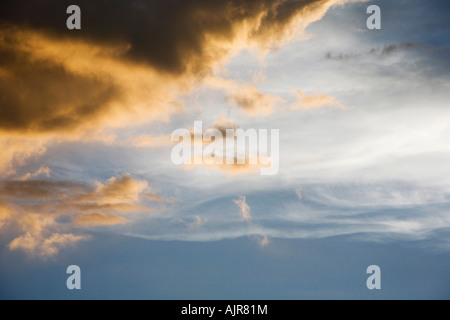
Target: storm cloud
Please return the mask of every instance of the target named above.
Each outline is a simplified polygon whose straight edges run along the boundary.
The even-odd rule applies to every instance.
[[[264,52],[280,45],[301,33],[308,24],[321,18],[331,5],[346,2],[335,0],[296,0],[282,1],[262,0],[252,1],[248,0],[138,1],[76,1],[82,12],[82,30],[68,30],[65,23],[67,18],[66,9],[73,2],[63,1],[7,1],[0,3],[0,95],[1,99],[0,118],[0,130],[24,133],[37,132],[66,132],[95,127],[106,123],[110,125],[123,125],[127,120],[165,118],[176,110],[169,110],[176,94],[191,89],[194,83],[212,72],[216,65],[241,49],[256,47]]]

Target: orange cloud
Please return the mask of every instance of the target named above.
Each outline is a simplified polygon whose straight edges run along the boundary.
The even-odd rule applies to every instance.
[[[157,195],[149,193],[145,193],[147,194],[143,195],[147,198],[146,199],[152,202],[159,202],[166,201],[166,199],[162,196]]]
[[[22,181],[28,180],[39,176],[44,175],[48,178],[50,177],[50,172],[51,172],[50,168],[49,168],[45,166],[41,166],[38,170],[33,173],[28,173],[21,177],[17,178],[17,180]]]
[[[64,41],[45,34],[21,28],[7,28],[0,31],[0,47],[2,52],[19,57],[0,65],[4,75],[0,89],[6,95],[4,103],[10,107],[0,110],[0,127],[6,131],[23,131],[43,133],[50,132],[71,133],[100,125],[117,126],[140,123],[157,118],[167,120],[170,113],[170,97],[173,93],[171,89],[174,79],[156,72],[149,66],[138,65],[122,59],[131,46],[124,44],[118,44],[114,46],[98,45],[79,40]]]
[[[117,215],[101,214],[96,213],[92,214],[83,214],[75,217],[73,221],[78,226],[88,227],[107,226],[117,225],[124,224],[128,222],[128,220],[124,218]]]
[[[2,151],[0,162],[0,177],[9,176],[34,155],[42,154],[50,141],[62,142],[69,139],[85,141],[87,134],[95,137],[96,133],[153,121],[170,121],[170,116],[183,109],[179,98],[200,85],[231,57],[244,49],[256,50],[263,55],[270,50],[298,38],[309,24],[320,19],[331,6],[351,2],[342,0],[288,0],[284,1],[260,0],[242,2],[241,0],[219,0],[211,2],[193,1],[179,1],[169,4],[164,0],[141,2],[137,5],[124,1],[117,1],[106,6],[100,2],[81,0],[80,5],[91,12],[105,12],[104,19],[91,19],[89,28],[83,28],[83,33],[69,33],[56,22],[65,10],[63,2],[50,5],[46,1],[36,0],[31,7],[22,4],[28,0],[9,1],[0,14],[0,93],[2,107],[0,111],[0,147]],[[225,97],[248,115],[269,115],[281,101],[276,95],[260,92],[253,86],[222,79],[216,86],[225,90]],[[139,147],[164,145],[164,139],[141,136],[130,142]],[[316,97],[306,97],[304,103],[308,109],[323,104],[337,105],[336,101],[325,101]],[[101,138],[108,143],[114,142],[114,134]]]
[[[199,216],[195,216],[194,219],[194,221],[190,223],[188,223],[188,227],[193,229],[198,228],[204,225],[207,221],[207,219],[203,219]]]
[[[204,168],[210,170],[218,170],[224,174],[230,177],[234,176],[256,174],[260,174],[262,168],[269,168],[271,163],[267,164],[268,160],[264,162],[259,158],[252,161],[250,159],[247,155],[245,159],[245,164],[238,164],[238,157],[235,156],[233,164],[227,164],[225,159],[222,164],[215,163],[213,164],[208,164],[204,163],[198,165],[193,163],[195,159],[193,156],[191,159],[191,164],[184,165],[184,168],[189,170],[195,168]]]
[[[92,8],[94,13],[106,11],[102,19],[92,19],[90,28],[85,28],[82,33],[69,33],[58,23],[61,12],[65,11],[63,2],[34,1],[32,6],[24,6],[22,1],[5,0],[8,4],[0,14],[0,125],[0,178],[12,176],[33,157],[44,154],[51,143],[97,139],[109,143],[115,142],[114,129],[157,121],[169,121],[171,116],[182,109],[180,98],[204,83],[223,91],[226,99],[239,107],[248,115],[269,115],[282,100],[275,95],[261,92],[252,85],[214,77],[215,71],[231,57],[244,49],[256,50],[262,56],[270,50],[299,37],[310,23],[319,20],[332,5],[348,2],[343,0],[285,0],[281,1],[259,0],[176,1],[170,4],[165,0],[142,1],[137,4],[125,1],[112,1],[105,10],[104,2],[80,0],[84,9]],[[129,175],[94,184],[29,180],[47,173],[43,170],[20,177],[20,181],[0,181],[0,202],[6,204],[7,209],[0,211],[0,225],[11,222],[16,223],[22,231],[9,245],[10,250],[20,249],[44,256],[55,255],[60,248],[88,239],[83,235],[73,235],[68,230],[72,226],[57,219],[67,215],[74,221],[86,220],[95,221],[120,220],[119,214],[134,212],[148,212],[152,210],[142,205],[141,199],[162,201],[159,197],[148,192],[148,183],[134,179]],[[326,97],[301,96],[301,106],[308,108],[330,105],[336,107],[338,102]],[[165,137],[157,138],[142,136],[130,141],[137,146],[159,146],[165,142]],[[230,172],[246,171],[248,167],[236,165]],[[231,166],[221,166],[227,171]]]
[[[96,181],[96,190],[80,197],[80,200],[94,202],[97,204],[118,204],[126,202],[127,203],[135,203],[139,201],[139,197],[148,186],[148,182],[135,180],[128,174],[127,174],[118,179],[114,177],[108,180],[106,185]]]
[[[44,138],[32,138],[10,137],[3,137],[0,133],[0,147],[1,151],[0,164],[0,178],[10,176],[16,173],[16,168],[23,165],[33,157],[42,154],[46,151],[46,145],[48,140]]]
[[[5,206],[1,205],[0,206],[0,229],[4,226],[9,219],[11,215],[11,212],[9,208]]]
[[[119,178],[111,178],[105,183],[96,182],[93,186],[87,184],[63,181],[45,181],[37,180],[15,181],[6,181],[0,182],[0,227],[4,227],[8,223],[19,227],[21,234],[16,236],[8,245],[11,250],[20,249],[28,253],[43,257],[55,255],[59,249],[90,238],[82,234],[75,235],[68,231],[74,226],[83,227],[112,226],[129,222],[118,213],[148,213],[154,210],[141,204],[141,198],[145,199],[148,195],[158,196],[150,193],[148,182],[133,179],[130,175],[125,175]],[[62,217],[71,217],[72,224],[66,219],[59,219]],[[12,227],[9,232],[16,233]],[[163,201],[163,197],[158,198]]]
[[[311,110],[325,107],[338,108],[344,110],[348,108],[340,102],[334,97],[327,95],[314,93],[309,95],[304,94],[300,89],[297,93],[297,102],[293,105],[291,105],[291,109]]]
[[[253,116],[266,116],[271,114],[275,108],[283,102],[283,99],[275,95],[260,92],[257,88],[249,84],[234,80],[230,80],[217,77],[209,77],[206,81],[206,83],[209,87],[225,91],[225,95],[228,101],[240,108],[246,115]]]
[[[162,136],[157,136],[157,137],[149,135],[142,135],[140,136],[131,138],[127,140],[124,144],[124,145],[131,146],[139,148],[151,148],[168,146],[172,144],[170,135]]]
[[[222,134],[223,138],[222,142],[216,150],[211,160],[209,154],[205,157],[202,153],[202,164],[195,164],[195,154],[191,156],[190,164],[185,164],[184,169],[190,169],[202,167],[206,169],[214,170],[218,170],[229,176],[253,174],[260,173],[262,168],[270,168],[272,159],[270,153],[266,156],[261,155],[251,156],[249,154],[245,154],[244,159],[244,163],[240,164],[238,156],[234,150],[235,155],[233,163],[229,164],[227,162],[226,156],[228,148],[226,141],[233,138],[227,137],[227,129],[235,130],[240,128],[233,120],[226,118],[224,114],[220,114],[209,129],[216,129]],[[191,145],[195,143],[194,129],[190,127]],[[203,135],[200,135],[204,147],[209,145],[213,142],[203,139]]]

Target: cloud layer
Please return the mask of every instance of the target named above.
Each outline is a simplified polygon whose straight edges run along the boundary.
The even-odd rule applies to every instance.
[[[180,92],[186,84],[181,78],[198,79],[211,72],[215,65],[239,50],[255,46],[264,50],[283,43],[302,31],[308,24],[321,18],[331,5],[343,2],[334,0],[274,1],[270,0],[246,1],[207,1],[203,0],[187,1],[115,1],[107,4],[99,2],[79,1],[78,5],[82,8],[83,28],[79,33],[67,30],[63,25],[66,0],[50,5],[48,1],[8,1],[2,1],[0,20],[0,92],[2,103],[9,107],[0,109],[0,126],[2,130],[25,132],[58,132],[96,126],[99,122],[108,120],[115,124],[127,114],[134,120],[141,118],[150,119],[155,116],[162,117],[170,113],[171,87]],[[268,98],[249,89],[239,96],[232,94],[229,98],[248,111],[254,109],[253,101],[259,104]],[[270,105],[262,104],[264,110]]]
[[[83,30],[75,32],[65,30],[65,9],[70,2],[3,0],[0,8],[0,177],[16,178],[0,183],[0,229],[11,234],[10,248],[51,256],[63,247],[88,239],[83,228],[130,226],[137,233],[156,239],[207,240],[255,234],[262,245],[268,245],[270,237],[317,237],[356,233],[392,234],[418,239],[450,225],[444,205],[448,200],[445,188],[431,191],[422,186],[411,192],[403,185],[387,188],[394,179],[419,181],[421,185],[447,183],[448,139],[447,108],[448,76],[428,77],[436,67],[427,59],[438,52],[444,56],[449,50],[437,49],[414,39],[399,39],[378,45],[366,34],[352,43],[348,37],[339,37],[344,28],[330,31],[326,35],[340,42],[315,39],[280,55],[267,78],[277,75],[276,81],[260,85],[243,80],[241,75],[248,70],[240,65],[242,73],[222,70],[238,53],[247,52],[257,61],[271,50],[298,38],[313,21],[321,19],[330,6],[348,2],[331,0],[123,1],[99,2],[81,1]],[[275,180],[258,180],[240,173],[260,172],[257,166],[203,166],[220,170],[231,176],[228,180],[212,171],[176,170],[162,152],[150,148],[171,147],[169,135],[173,127],[193,124],[190,117],[202,117],[206,114],[217,120],[213,126],[222,132],[228,128],[269,127],[282,128],[283,166]],[[20,168],[49,150],[51,145],[106,140],[109,146],[120,149],[97,158],[112,158],[116,166],[109,169],[85,166],[80,174],[103,182],[47,181],[56,170],[48,163],[39,163],[24,173]],[[167,217],[157,217],[162,226],[142,223],[140,213],[150,213],[166,198],[151,191],[147,181],[154,176],[159,179],[159,186],[184,198]],[[214,106],[201,100],[199,110],[189,110],[184,98],[196,90],[214,91]],[[226,202],[225,209],[201,207],[211,199]],[[345,184],[358,179],[376,181],[369,188]],[[117,172],[131,171],[139,172],[139,180],[127,175],[106,179]],[[292,199],[276,191],[290,183]],[[164,226],[172,221],[183,221],[184,230]],[[302,180],[322,182],[321,187],[309,185]],[[256,194],[261,190],[274,192],[275,196]],[[241,218],[234,221],[236,208]],[[134,146],[140,149],[126,155]],[[300,182],[303,188],[293,192]]]
[[[18,1],[4,0],[0,5],[0,143],[3,148],[14,138],[14,146],[6,148],[6,156],[0,160],[0,174],[8,176],[14,173],[15,167],[31,156],[43,151],[52,138],[69,139],[96,138],[104,129],[136,125],[155,120],[168,121],[170,116],[182,109],[181,97],[197,87],[205,77],[212,75],[216,67],[243,49],[256,49],[262,53],[286,43],[302,33],[309,24],[320,19],[331,6],[348,2],[341,0],[259,0],[255,1],[229,0],[210,1],[202,0],[112,1],[107,3],[82,0],[77,2],[82,11],[82,31],[72,31],[65,28],[66,8],[72,3],[68,0],[59,2],[22,0]],[[266,115],[271,113],[279,98],[259,91],[248,84],[233,84],[229,80],[226,98],[250,115]],[[20,145],[25,138],[32,142],[40,141],[42,147],[25,151]],[[138,146],[159,145],[160,141],[143,137],[134,141]]]

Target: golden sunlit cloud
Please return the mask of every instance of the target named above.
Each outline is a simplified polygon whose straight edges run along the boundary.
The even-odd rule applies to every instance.
[[[209,87],[219,90],[223,90],[225,92],[225,96],[227,100],[241,109],[247,116],[267,116],[271,114],[277,106],[278,106],[284,101],[280,97],[270,94],[262,93],[252,85],[240,82],[240,81],[224,79],[219,77],[209,77],[205,81]]]
[[[147,193],[143,196],[149,201],[154,202],[158,202],[169,201],[169,202],[171,201],[167,199],[162,196],[149,193]]]
[[[90,239],[90,236],[80,235],[74,235],[71,233],[62,234],[54,231],[57,225],[55,220],[55,216],[44,214],[28,214],[24,215],[20,215],[16,222],[20,225],[23,235],[17,237],[8,244],[9,250],[15,250],[20,249],[33,256],[39,256],[44,258],[56,255],[60,249],[70,245],[76,244],[77,242]]]
[[[172,145],[171,137],[169,135],[165,136],[160,136],[142,135],[140,136],[131,138],[126,141],[123,145],[136,147],[139,148],[150,148],[163,147],[167,146]]]
[[[77,36],[54,23],[63,5],[59,3],[49,7],[47,3],[32,8],[42,8],[49,18],[45,26],[41,26],[40,13],[23,8],[19,2],[11,2],[4,13],[9,23],[0,22],[0,88],[1,104],[7,107],[0,108],[0,144],[5,153],[0,162],[0,175],[9,176],[31,156],[45,151],[46,141],[34,144],[34,139],[50,139],[56,135],[61,143],[66,138],[83,140],[87,131],[94,135],[103,128],[114,128],[146,123],[153,120],[169,121],[171,115],[181,110],[182,106],[178,98],[202,84],[202,79],[212,76],[216,67],[227,62],[229,58],[244,49],[254,49],[264,53],[289,41],[296,40],[309,24],[320,19],[332,5],[350,2],[341,0],[272,1],[260,0],[250,2],[220,0],[212,2],[182,1],[169,10],[164,0],[132,6],[121,2],[108,4],[108,11],[112,22],[106,30],[105,24],[94,20]],[[224,88],[226,98],[249,115],[269,115],[280,101],[279,97],[259,91],[251,85],[222,79],[216,86]],[[162,138],[138,137],[133,143],[138,146],[158,146],[164,142]],[[102,4],[89,1],[80,1],[81,6],[100,12]],[[312,108],[319,103],[308,98],[304,102]],[[158,16],[146,17],[150,12],[161,12]],[[130,22],[124,17],[135,17]],[[105,141],[114,141],[109,135]],[[30,143],[18,139],[30,139]],[[15,139],[13,143],[3,139]],[[140,42],[135,39],[147,39]]]
[[[50,145],[74,141],[80,142],[99,141],[112,145],[124,145],[116,137],[117,129],[147,124],[153,121],[169,122],[172,116],[183,111],[182,97],[203,86],[223,92],[225,100],[239,108],[248,116],[269,116],[283,100],[275,94],[261,92],[254,86],[240,81],[220,78],[215,73],[241,50],[250,50],[262,57],[271,50],[291,41],[300,39],[308,25],[322,18],[330,6],[353,1],[335,0],[257,0],[177,1],[171,6],[164,0],[130,2],[121,0],[108,3],[108,13],[101,19],[90,19],[81,32],[73,33],[58,24],[60,13],[65,11],[64,2],[51,3],[42,0],[32,1],[33,5],[24,6],[24,1],[8,1],[8,6],[0,14],[0,146],[2,153],[0,160],[0,179],[16,175],[19,169],[36,157],[45,154]],[[135,180],[129,175],[94,184],[84,183],[32,180],[50,176],[50,168],[43,166],[36,171],[23,174],[12,181],[0,181],[0,227],[4,230],[7,223],[16,224],[22,232],[9,243],[10,250],[18,249],[44,256],[53,256],[59,249],[89,238],[83,235],[75,235],[70,232],[73,223],[61,222],[60,218],[68,217],[76,226],[113,225],[127,222],[121,215],[129,213],[152,212],[143,201],[161,202],[165,199],[152,193],[146,181]],[[300,108],[310,109],[325,106],[341,107],[338,101],[328,96],[299,96]],[[153,137],[138,134],[124,143],[136,147],[158,147],[166,145],[166,136]],[[259,166],[225,165],[218,168],[230,174],[245,173]],[[103,12],[104,2],[80,0],[78,4],[86,11]],[[244,198],[237,201],[244,219],[251,219],[250,210]],[[216,126],[224,129],[236,125],[223,118]]]
[[[340,102],[334,97],[327,95],[314,93],[310,95],[304,94],[300,89],[297,93],[297,101],[295,104],[291,105],[291,109],[310,110],[322,108],[326,107],[337,108],[344,110],[348,108]]]
[[[198,134],[198,137],[204,149],[202,154],[192,154],[190,163],[185,163],[182,167],[189,170],[195,168],[204,168],[210,170],[218,170],[228,176],[245,175],[260,173],[263,168],[267,169],[271,167],[274,160],[271,154],[259,154],[251,156],[247,151],[240,156],[236,153],[235,147],[229,146],[228,143],[236,139],[236,130],[241,128],[234,121],[228,118],[224,114],[220,114],[216,119],[212,125],[204,130],[214,129],[218,130],[222,137],[221,141],[217,140],[208,141],[208,139],[203,139],[203,134]],[[195,130],[191,127],[189,130],[191,138],[191,145],[195,145]],[[206,148],[210,147],[212,143],[214,146],[214,152],[210,155],[205,153]],[[227,159],[228,153],[232,155],[234,154],[234,158],[228,164]],[[232,136],[228,134],[227,130],[233,130]],[[196,163],[197,156],[202,161]]]
[[[282,101],[279,97],[273,95],[260,93],[253,87],[249,85],[245,85],[238,90],[238,92],[235,92],[228,95],[228,99],[241,108],[246,113],[249,115],[268,115],[272,113],[274,108]]]
[[[124,224],[128,222],[128,220],[120,216],[116,215],[102,214],[95,213],[91,214],[83,214],[75,217],[73,221],[78,226],[89,227],[104,226],[117,225]]]
[[[47,139],[35,138],[26,138],[6,137],[2,137],[0,132],[0,147],[1,151],[0,164],[0,178],[2,178],[16,174],[16,168],[23,165],[33,157],[43,154],[46,150]]]
[[[0,230],[9,219],[11,215],[11,212],[9,208],[5,206],[0,204]]]
[[[15,237],[9,244],[10,250],[21,249],[28,253],[44,257],[56,254],[58,249],[82,240],[90,239],[85,235],[75,235],[70,232],[73,226],[86,227],[112,226],[126,223],[127,219],[119,215],[131,213],[151,213],[155,209],[144,205],[142,201],[151,197],[157,198],[158,196],[151,193],[147,182],[133,179],[129,174],[118,178],[113,177],[105,183],[96,182],[94,186],[82,183],[62,181],[58,182],[54,181],[33,180],[0,182],[0,227],[5,231],[6,224],[14,226],[7,231]],[[70,217],[72,222],[67,222],[63,217]],[[17,235],[15,229],[19,229],[21,234]],[[164,197],[158,197],[159,201],[163,201]]]
[[[116,127],[148,121],[152,119],[167,120],[170,113],[174,111],[170,109],[170,97],[173,93],[171,78],[158,73],[150,67],[135,64],[122,59],[123,55],[129,50],[129,45],[104,46],[78,40],[65,40],[57,39],[45,34],[30,30],[10,27],[0,30],[0,52],[12,57],[0,64],[3,74],[0,90],[4,96],[4,103],[10,107],[1,109],[0,130],[12,132],[48,133],[53,132],[72,134],[80,129],[93,128],[101,125]]]
[[[73,245],[81,241],[89,240],[91,238],[88,236],[76,236],[72,234],[63,234],[55,233],[45,239],[41,234],[35,235],[28,233],[23,236],[17,238],[12,241],[8,246],[10,250],[15,250],[20,249],[32,255],[38,255],[42,257],[50,257],[56,255],[59,251],[61,249],[70,245]]]
[[[134,180],[128,173],[119,179],[113,177],[104,184],[100,182],[96,182],[96,191],[81,196],[79,200],[88,202],[92,202],[100,205],[107,204],[134,203],[139,202],[139,197],[148,187],[148,183],[145,181],[140,181]]]

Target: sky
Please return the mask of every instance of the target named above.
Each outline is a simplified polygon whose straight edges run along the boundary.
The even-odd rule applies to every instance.
[[[3,0],[0,4],[0,284],[0,299],[450,299],[450,168],[450,112],[447,105],[450,100],[450,4],[444,0],[373,1],[353,0],[135,0],[99,1]],[[271,176],[260,175],[261,164],[226,164],[176,165],[172,160],[172,132],[180,128],[192,132],[196,121],[202,121],[204,129],[279,129],[279,171]],[[66,268],[74,264],[82,269],[82,290],[68,290]],[[368,290],[366,268],[377,264],[382,270],[382,290]],[[75,4],[81,8],[81,30],[68,30],[66,7]],[[376,4],[381,10],[381,30],[367,29],[367,6]]]

